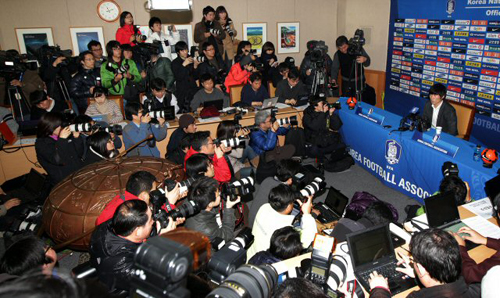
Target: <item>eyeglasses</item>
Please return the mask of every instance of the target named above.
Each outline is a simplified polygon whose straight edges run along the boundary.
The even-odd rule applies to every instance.
[[[48,245],[50,246],[47,246],[45,250],[45,254],[47,254],[50,249],[52,249],[52,246]]]

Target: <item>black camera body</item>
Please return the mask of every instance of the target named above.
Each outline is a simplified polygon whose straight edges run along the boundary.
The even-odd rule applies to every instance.
[[[321,68],[325,66],[325,58],[327,55],[328,51],[328,47],[325,42],[321,40],[317,41],[316,40],[312,40],[308,42],[308,47],[310,59],[314,66]]]
[[[357,56],[361,56],[363,52],[363,45],[364,47],[366,41],[364,37],[364,33],[362,29],[357,29],[355,32],[354,36],[350,39],[349,38],[348,44],[349,48],[348,49],[348,54],[350,55]]]
[[[328,103],[328,107],[330,108],[334,108],[338,110],[342,109],[341,108],[341,106],[340,102],[336,101],[338,102],[332,103]]]
[[[221,190],[221,196],[226,199],[228,196],[230,201],[235,201],[238,196],[243,197],[241,196],[247,195],[255,191],[254,183],[254,179],[251,177],[247,177],[235,181],[231,183],[226,183],[222,185]]]

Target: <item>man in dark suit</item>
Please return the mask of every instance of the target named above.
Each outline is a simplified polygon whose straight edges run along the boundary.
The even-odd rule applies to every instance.
[[[444,85],[437,83],[439,84],[435,84],[430,88],[429,93],[430,100],[425,105],[423,113],[423,117],[427,122],[431,124],[433,128],[438,127],[442,127],[442,131],[455,136],[458,135],[457,122],[457,116],[454,107],[444,100],[446,96],[447,89]]]

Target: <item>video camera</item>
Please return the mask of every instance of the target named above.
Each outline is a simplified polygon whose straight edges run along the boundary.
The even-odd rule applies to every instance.
[[[0,76],[5,77],[7,82],[17,78],[18,79],[21,74],[27,70],[37,70],[38,66],[36,61],[27,61],[28,58],[27,55],[22,55],[9,51],[0,51]]]
[[[409,113],[409,114],[402,118],[400,122],[400,127],[399,125],[398,131],[414,131],[416,127],[419,132],[423,132],[428,130],[430,127],[430,123],[417,114],[419,110],[418,107],[413,107]]]
[[[72,57],[72,50],[69,49],[65,50],[61,50],[59,45],[53,46],[44,45],[38,49],[38,60],[44,64],[43,61],[51,65],[57,58],[62,57],[67,58],[59,64],[63,66],[68,66],[71,64],[77,64],[78,57]]]
[[[307,43],[307,45],[311,62],[317,67],[320,68],[324,67],[325,62],[325,58],[327,55],[328,51],[328,47],[325,43],[325,41],[319,40],[320,41],[312,40]]]
[[[350,55],[357,56],[361,56],[363,53],[363,45],[364,47],[366,41],[364,37],[364,33],[362,29],[357,29],[355,32],[354,36],[350,39],[349,38],[348,44],[349,48],[348,49],[348,54]]]
[[[221,197],[225,198],[229,197],[229,200],[232,201],[236,200],[236,197],[240,196],[241,197],[245,195],[249,194],[255,191],[254,183],[254,179],[251,177],[247,177],[235,181],[231,183],[226,183],[222,185],[221,190]]]
[[[151,63],[151,59],[153,55],[158,56],[160,55],[161,42],[157,40],[156,40],[152,42],[154,43],[139,43],[134,47],[133,48],[134,60],[138,61],[140,65],[144,68],[150,63]]]

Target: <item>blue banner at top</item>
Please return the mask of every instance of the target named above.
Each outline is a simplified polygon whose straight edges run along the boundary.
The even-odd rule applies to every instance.
[[[392,0],[386,78],[385,109],[404,116],[410,108],[416,106],[422,109],[428,99],[430,87],[436,83],[444,84],[447,88],[447,100],[474,107],[476,112],[470,141],[500,150],[500,0]]]

